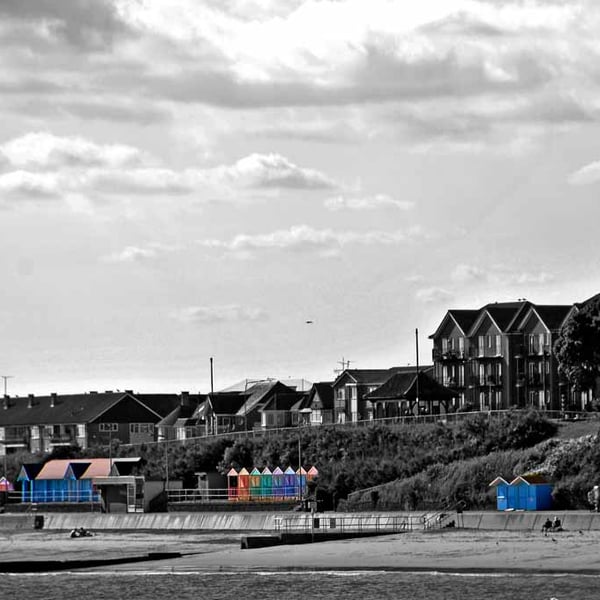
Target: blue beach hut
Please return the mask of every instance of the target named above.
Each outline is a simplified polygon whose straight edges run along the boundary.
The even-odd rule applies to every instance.
[[[501,477],[497,478],[489,484],[492,487],[496,487],[496,501],[498,510],[522,510],[529,511],[548,510],[552,508],[552,492],[553,486],[542,475],[535,473],[518,476],[509,483]]]
[[[284,475],[284,497],[289,498],[296,496],[296,474],[293,468],[290,466],[285,470]]]
[[[301,466],[296,472],[296,483],[298,491],[298,496],[302,498],[302,496],[306,490],[307,474],[306,470]]]
[[[489,484],[489,487],[496,487],[496,498],[497,510],[504,511],[509,508],[509,490],[510,484],[503,477],[498,477]]]

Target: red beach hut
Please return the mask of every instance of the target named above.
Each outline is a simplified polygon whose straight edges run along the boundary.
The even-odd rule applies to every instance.
[[[231,502],[238,499],[238,472],[233,468],[227,473],[228,489],[228,498]]]
[[[310,481],[311,481],[318,476],[318,471],[316,467],[313,466],[308,470],[307,475],[307,480]]]
[[[249,500],[250,494],[250,476],[248,471],[243,467],[238,474],[238,496],[240,500]]]

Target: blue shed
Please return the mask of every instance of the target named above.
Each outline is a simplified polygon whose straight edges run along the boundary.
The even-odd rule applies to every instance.
[[[503,477],[498,477],[490,483],[488,487],[496,487],[496,492],[497,510],[504,511],[509,508],[509,492],[510,484]]]
[[[552,494],[553,486],[540,474],[533,473],[522,475],[517,477],[509,483],[500,476],[490,483],[490,487],[496,487],[497,507],[498,510],[525,510],[529,511],[548,510],[552,508]]]

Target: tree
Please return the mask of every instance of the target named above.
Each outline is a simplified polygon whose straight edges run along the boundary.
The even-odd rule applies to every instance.
[[[565,377],[576,390],[580,390],[594,387],[596,380],[600,375],[600,294],[589,300],[569,317],[561,329],[553,350],[558,360],[559,373]]]

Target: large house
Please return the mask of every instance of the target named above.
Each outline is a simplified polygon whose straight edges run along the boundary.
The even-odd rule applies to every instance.
[[[492,303],[475,310],[448,310],[437,329],[430,337],[433,341],[434,378],[441,384],[457,391],[459,406],[467,405],[480,410],[500,409],[512,406],[534,406],[538,408],[559,410],[568,401],[569,391],[564,382],[559,381],[556,358],[553,352],[553,346],[561,327],[577,305],[536,305],[524,299],[514,302]]]
[[[384,369],[346,369],[340,373],[332,385],[334,397],[333,418],[335,423],[355,422],[362,420],[372,420],[374,416],[373,403],[366,396],[377,389],[393,376],[398,373],[416,373],[416,368],[412,366],[396,367]],[[424,372],[430,372],[433,367],[424,365],[420,370]]]
[[[154,441],[156,425],[178,400],[177,394],[155,395],[134,395],[132,391],[118,392],[109,391],[102,393],[92,392],[81,394],[37,396],[17,397],[4,396],[0,410],[0,454],[14,453],[20,450],[45,453],[61,446],[77,446],[84,448],[109,444],[113,440],[134,444]]]

